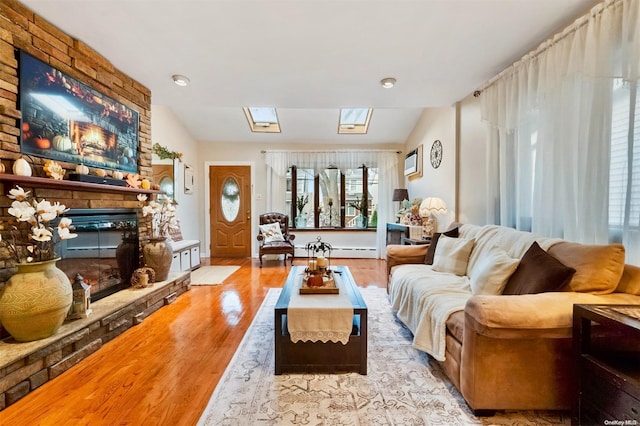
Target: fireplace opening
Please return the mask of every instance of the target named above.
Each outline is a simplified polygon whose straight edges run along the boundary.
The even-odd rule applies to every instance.
[[[78,273],[84,278],[85,283],[91,286],[91,300],[95,301],[129,287],[132,273],[139,265],[139,251],[137,214],[135,209],[72,209],[62,215],[71,218],[77,234],[77,238],[62,241],[58,249],[58,253],[62,259],[56,264],[69,278],[72,283]]]

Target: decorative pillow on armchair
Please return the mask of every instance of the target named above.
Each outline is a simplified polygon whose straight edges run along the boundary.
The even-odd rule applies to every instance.
[[[452,273],[459,276],[466,275],[468,260],[475,243],[475,239],[469,239],[453,238],[442,235],[439,239],[435,252],[433,264],[432,268],[434,271]]]
[[[265,242],[285,241],[280,227],[280,223],[276,222],[271,224],[259,225],[260,229],[265,239]]]

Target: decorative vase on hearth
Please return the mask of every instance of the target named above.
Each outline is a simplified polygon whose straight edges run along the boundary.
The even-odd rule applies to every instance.
[[[47,261],[28,263],[20,263],[16,265],[18,271],[0,289],[0,321],[9,334],[18,341],[25,342],[46,338],[56,333],[66,318],[73,300],[73,292],[71,284],[65,273],[56,266],[57,259]]]
[[[155,273],[155,281],[163,281],[167,279],[173,256],[173,252],[170,244],[166,238],[152,238],[149,243],[145,244],[143,248],[143,259],[145,264],[153,269]]]
[[[116,251],[115,253],[120,277],[123,282],[130,283],[132,274],[139,266],[139,254],[138,237],[133,238],[123,238],[122,242],[116,247]]]

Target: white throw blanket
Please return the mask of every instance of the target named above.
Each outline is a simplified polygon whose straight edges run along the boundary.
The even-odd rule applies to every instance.
[[[398,317],[414,334],[413,347],[426,352],[439,361],[445,361],[446,322],[449,316],[453,313],[464,309],[466,302],[471,296],[469,281],[468,277],[462,277],[447,273],[441,273],[433,271],[430,265],[418,264],[409,264],[395,267],[393,271],[393,278],[389,288],[389,292],[391,304]]]
[[[297,278],[296,285],[292,291],[287,313],[287,326],[293,343],[300,341],[340,342],[345,345],[348,343],[352,330],[354,313],[353,306],[346,292],[343,288],[343,284],[339,275],[334,276],[336,285],[340,290],[340,294],[308,294],[300,295],[299,290],[302,279],[301,273]]]

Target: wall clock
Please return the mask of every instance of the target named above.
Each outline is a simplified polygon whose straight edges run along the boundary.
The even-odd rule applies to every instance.
[[[430,154],[430,158],[431,164],[433,168],[437,168],[440,166],[442,159],[442,145],[440,141],[436,140],[432,145]]]

